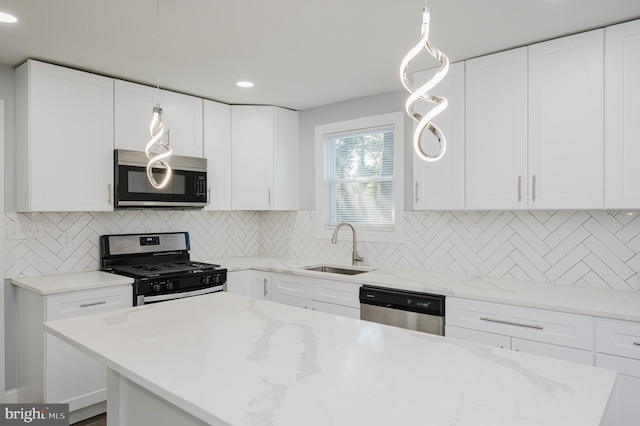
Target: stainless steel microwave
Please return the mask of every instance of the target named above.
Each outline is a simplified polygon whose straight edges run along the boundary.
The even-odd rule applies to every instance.
[[[160,208],[195,209],[204,207],[207,203],[207,159],[201,158],[172,155],[168,161],[172,169],[172,177],[169,183],[162,189],[154,188],[148,181],[146,170],[148,159],[145,152],[116,149],[114,155],[115,172],[114,179],[115,187],[114,196],[116,209],[137,208]],[[165,170],[161,168],[154,168],[154,174],[158,181],[162,180]]]

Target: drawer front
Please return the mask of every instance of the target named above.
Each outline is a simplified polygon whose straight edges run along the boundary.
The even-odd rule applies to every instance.
[[[355,308],[360,308],[359,295],[359,285],[351,283],[346,283],[319,279],[313,281],[313,299],[319,301]]]
[[[447,324],[445,327],[445,336],[451,338],[462,340],[474,343],[482,344],[503,349],[511,349],[511,337],[482,331],[468,329],[454,326]]]
[[[537,355],[593,366],[594,364],[594,355],[593,351],[584,350],[551,344],[521,339],[513,338],[511,345],[512,350]]]
[[[531,340],[588,350],[593,350],[593,318],[583,316],[537,309],[520,307],[495,303],[474,301],[464,299],[446,298],[446,324]]]
[[[273,293],[271,299],[274,302],[305,309],[312,309],[312,300],[310,299],[287,295],[288,294]]]
[[[337,315],[356,319],[360,319],[360,309],[358,308],[351,307],[318,301],[314,299],[313,304],[313,309],[320,312],[323,312]]]
[[[132,306],[132,289],[131,285],[126,285],[94,290],[81,291],[51,296],[46,296],[46,321],[49,321],[74,317],[99,313]]]
[[[312,295],[311,280],[307,278],[304,278],[291,275],[281,274],[273,274],[272,279],[272,284],[270,288],[270,292],[304,298],[311,299]]]
[[[604,353],[626,357],[640,360],[640,323],[614,320],[596,319],[596,351],[600,353]]]
[[[640,380],[640,360],[614,356],[606,354],[596,353],[595,357],[596,359],[596,366],[613,370],[624,375],[634,377]]]

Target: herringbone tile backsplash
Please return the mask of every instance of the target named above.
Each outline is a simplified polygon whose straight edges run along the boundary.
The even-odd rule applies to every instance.
[[[401,244],[359,242],[359,250],[368,264],[374,265],[437,271],[634,291],[640,291],[638,272],[640,268],[640,218],[618,211],[466,211],[462,212],[404,212],[405,235]],[[302,257],[324,262],[348,262],[351,254],[351,242],[348,235],[334,246],[327,240],[315,239],[314,211],[282,212],[129,211],[123,212],[93,213],[57,213],[5,214],[5,277],[56,273],[98,269],[98,237],[103,234],[179,231],[191,232],[192,258],[198,260],[256,254],[297,258]],[[20,239],[21,235],[11,231],[17,229],[30,229],[38,224],[43,231],[32,238]]]

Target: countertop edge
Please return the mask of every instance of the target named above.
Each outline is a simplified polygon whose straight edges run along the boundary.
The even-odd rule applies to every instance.
[[[10,279],[11,284],[17,287],[24,289],[41,296],[49,296],[73,292],[98,289],[133,284],[132,278],[101,271],[83,271],[79,272],[45,275],[30,277],[16,277]]]

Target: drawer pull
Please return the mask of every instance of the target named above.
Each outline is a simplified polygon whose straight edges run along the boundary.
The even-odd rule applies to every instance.
[[[539,330],[543,330],[543,327],[538,325],[532,325],[526,324],[507,321],[495,319],[487,317],[481,317],[480,320],[484,321],[497,323],[516,326],[535,329]]]
[[[106,304],[106,301],[100,301],[98,302],[82,304],[79,306],[82,308],[94,306]]]
[[[634,344],[632,345],[640,346],[640,341],[636,341],[632,343]]]

